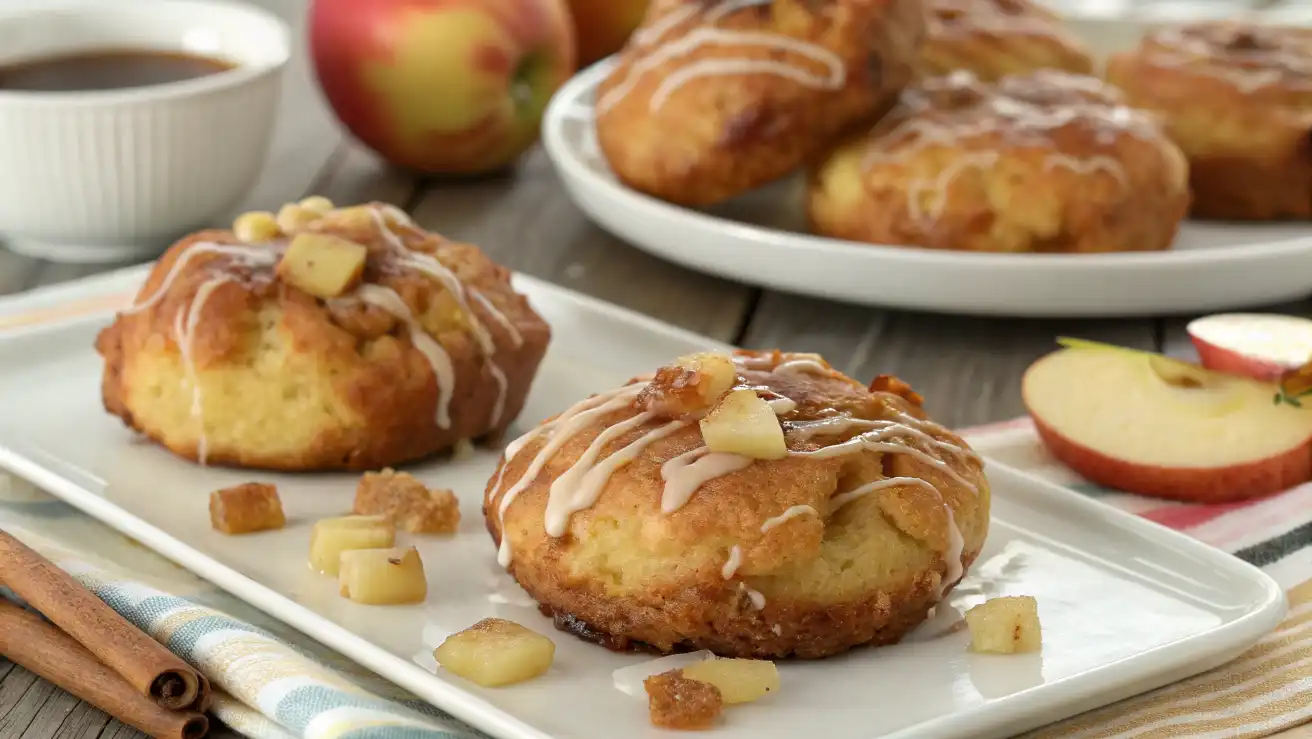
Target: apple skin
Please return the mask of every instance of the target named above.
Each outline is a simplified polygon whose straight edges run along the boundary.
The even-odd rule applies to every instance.
[[[358,139],[394,165],[428,174],[470,175],[505,169],[537,141],[543,112],[551,96],[576,70],[574,30],[565,0],[314,0],[309,13],[310,53],[318,81],[338,119]]]
[[[1021,397],[1043,444],[1055,458],[1090,481],[1125,492],[1196,503],[1213,504],[1241,501],[1277,493],[1312,479],[1312,413],[1274,404],[1275,385],[1217,372],[1162,355],[1084,342],[1080,346],[1051,353],[1032,363],[1022,378]],[[1194,391],[1212,393],[1187,399]]]
[[[1276,363],[1245,355],[1230,349],[1214,345],[1194,335],[1191,339],[1202,366],[1208,369],[1251,378],[1263,381],[1278,381],[1289,368]]]
[[[580,67],[584,67],[613,54],[621,49],[635,29],[641,24],[650,4],[648,0],[568,0],[575,27]]]
[[[1193,503],[1220,504],[1262,497],[1282,491],[1312,479],[1312,441],[1270,457],[1224,468],[1177,468],[1147,465],[1114,458],[1077,444],[1031,414],[1036,430],[1044,444],[1054,457],[1090,481],[1126,492]]]

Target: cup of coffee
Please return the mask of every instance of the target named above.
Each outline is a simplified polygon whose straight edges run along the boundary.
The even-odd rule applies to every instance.
[[[281,73],[290,54],[289,30],[280,19],[257,8],[214,0],[36,0],[0,6],[0,243],[19,253],[60,261],[105,263],[157,255],[177,236],[208,224],[233,206],[250,190],[264,165],[274,125]]]

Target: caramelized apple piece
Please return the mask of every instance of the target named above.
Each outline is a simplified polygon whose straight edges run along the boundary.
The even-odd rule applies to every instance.
[[[1029,596],[1007,596],[991,599],[967,611],[965,619],[972,636],[971,650],[977,652],[1007,654],[1040,651],[1042,639],[1036,599]]]
[[[725,395],[700,422],[701,432],[708,448],[713,452],[739,454],[750,458],[767,460],[782,459],[788,455],[781,423],[767,401],[761,398],[752,389],[737,389]]]
[[[212,527],[219,532],[230,535],[282,528],[286,523],[284,512],[275,486],[261,483],[247,483],[233,487],[214,491],[210,494],[209,508]]]
[[[680,418],[703,413],[734,386],[737,378],[736,368],[731,357],[720,353],[706,352],[684,356],[659,369],[652,380],[639,396],[638,403],[649,411],[671,418]]]
[[[303,233],[295,236],[277,265],[277,275],[285,282],[312,295],[322,298],[330,298],[339,296],[354,288],[362,279],[368,252],[364,246],[330,234]]]
[[[317,522],[312,529],[309,560],[312,568],[322,573],[334,576],[338,574],[342,552],[360,549],[381,549],[393,547],[395,543],[395,526],[384,516],[350,516],[340,518],[324,519]]]
[[[514,622],[497,618],[488,618],[447,638],[434,652],[435,659],[444,668],[459,676],[485,687],[497,687],[525,681],[545,673],[553,663],[555,647],[550,639]]]
[[[352,512],[357,514],[386,516],[402,529],[411,533],[453,533],[459,528],[460,516],[458,500],[453,492],[447,489],[429,489],[408,473],[385,469],[377,473],[364,473],[358,484]]]
[[[720,690],[714,684],[686,678],[682,670],[673,670],[646,678],[644,687],[648,695],[650,722],[657,727],[675,729],[703,729],[711,726],[721,713],[724,703]]]
[[[343,551],[340,556],[339,586],[341,595],[355,602],[370,605],[390,605],[420,603],[427,597],[427,582],[421,558],[414,546],[409,548],[361,549]]]
[[[751,703],[768,694],[779,690],[780,678],[775,664],[767,660],[724,658],[712,658],[682,668],[683,676],[689,679],[712,684],[720,691],[724,704]]]

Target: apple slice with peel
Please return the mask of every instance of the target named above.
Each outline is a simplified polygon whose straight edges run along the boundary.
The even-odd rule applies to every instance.
[[[1284,372],[1298,367],[1312,360],[1312,319],[1276,314],[1253,314],[1233,313],[1212,315],[1192,320],[1186,329],[1203,365],[1210,369],[1271,381],[1279,379]]]
[[[1147,352],[1066,348],[1045,356],[1029,367],[1022,381],[1022,396],[1043,442],[1055,457],[1091,481],[1129,492],[1195,502],[1217,503],[1252,498],[1276,492],[1312,479],[1312,411],[1274,403],[1275,385],[1211,370]]]

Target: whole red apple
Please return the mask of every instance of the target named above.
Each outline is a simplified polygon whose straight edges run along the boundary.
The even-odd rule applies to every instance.
[[[579,67],[585,66],[608,56],[620,50],[643,19],[649,5],[649,0],[568,0],[574,23],[578,47]]]
[[[573,30],[565,0],[313,0],[309,18],[310,50],[319,83],[338,118],[358,139],[395,165],[431,174],[475,174],[500,169],[512,163],[537,140],[542,114],[551,96],[575,71],[576,57]]]

